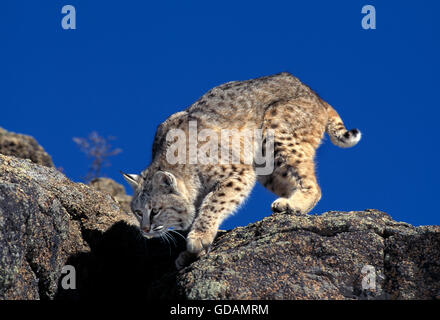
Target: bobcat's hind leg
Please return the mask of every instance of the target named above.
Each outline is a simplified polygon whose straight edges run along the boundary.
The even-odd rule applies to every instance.
[[[311,211],[321,197],[321,190],[318,184],[315,176],[313,160],[302,161],[290,156],[285,161],[275,160],[276,167],[272,175],[259,177],[259,181],[268,189],[280,197],[272,203],[271,208],[273,212],[291,211],[297,213],[305,214]]]
[[[313,161],[308,161],[304,162],[295,163],[292,165],[286,164],[282,170],[281,176],[277,177],[278,185],[274,185],[273,188],[276,194],[280,196],[280,197],[272,203],[271,208],[273,212],[290,211],[297,213],[305,214],[311,211],[321,197],[321,190],[316,180]],[[285,185],[295,186],[292,192],[285,188]]]
[[[274,105],[266,115],[265,119],[264,128],[274,130],[274,170],[271,175],[257,177],[259,181],[267,188],[280,197],[272,203],[271,209],[275,212],[290,211],[304,214],[309,212],[321,198],[321,191],[315,175],[314,160],[315,150],[318,146],[322,138],[325,127],[325,120],[321,115],[319,106],[302,100],[292,100]]]
[[[276,168],[272,174],[267,176],[260,176],[258,179],[265,187],[280,197],[272,203],[271,208],[273,212],[290,211],[303,214],[310,212],[316,204],[321,198],[321,189],[318,184],[315,176],[313,160],[302,161],[290,156],[284,161],[277,159],[275,161]]]

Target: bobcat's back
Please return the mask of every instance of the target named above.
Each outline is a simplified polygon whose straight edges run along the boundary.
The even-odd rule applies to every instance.
[[[170,129],[178,129],[187,130],[187,125],[188,121],[196,121],[199,129],[208,128],[216,130],[227,129],[249,129],[262,128],[265,114],[268,109],[271,105],[280,101],[285,101],[298,98],[304,98],[315,101],[319,103],[320,99],[311,89],[289,73],[285,72],[277,74],[243,81],[233,81],[217,86],[210,90],[184,111],[176,113],[171,116],[164,122],[158,126],[153,145],[153,158],[166,144],[165,136]]]
[[[200,121],[202,126],[228,128],[248,128],[261,127],[265,111],[271,104],[281,100],[287,100],[302,97],[318,97],[310,89],[289,73],[284,72],[274,75],[243,81],[235,81],[220,85],[210,90],[186,110],[191,118]]]

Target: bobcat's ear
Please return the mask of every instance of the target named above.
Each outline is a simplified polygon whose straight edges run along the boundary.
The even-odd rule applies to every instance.
[[[160,187],[170,191],[177,191],[177,182],[175,176],[171,173],[163,171],[159,171],[154,174],[153,181],[153,186],[158,187]]]
[[[140,176],[135,174],[128,174],[121,172],[121,173],[126,181],[128,182],[133,189],[136,189],[139,184]]]

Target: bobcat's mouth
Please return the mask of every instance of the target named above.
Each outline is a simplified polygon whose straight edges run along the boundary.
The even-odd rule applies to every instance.
[[[149,232],[142,231],[142,236],[148,239],[150,239],[160,237],[164,235],[170,228],[168,228],[162,225],[152,228]]]
[[[147,239],[151,239],[160,237],[166,232],[153,232],[145,233],[147,232],[142,232],[143,237]]]
[[[165,225],[159,225],[152,228],[148,231],[141,230],[142,236],[147,239],[150,239],[163,237],[167,237],[167,234],[170,235],[173,233],[177,233],[177,231],[180,231],[185,230],[180,226],[182,225],[173,225],[169,226]],[[180,233],[179,234],[181,237]]]

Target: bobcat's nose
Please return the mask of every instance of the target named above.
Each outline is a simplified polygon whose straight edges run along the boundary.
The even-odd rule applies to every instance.
[[[142,228],[143,231],[148,233],[150,230],[150,226],[146,226]]]

